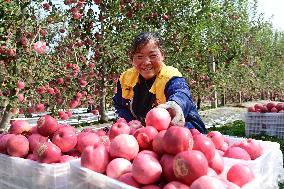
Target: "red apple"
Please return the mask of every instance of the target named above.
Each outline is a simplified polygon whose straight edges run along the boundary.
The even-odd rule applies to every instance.
[[[116,137],[117,135],[122,134],[129,134],[130,132],[130,128],[127,123],[120,122],[116,122],[116,123],[112,125],[110,129],[110,133],[109,135],[110,139],[112,139]]]
[[[55,131],[59,128],[59,124],[58,124],[57,120],[56,120],[52,117],[49,115],[46,115],[42,116],[39,120],[38,118],[37,125],[37,129],[40,134],[44,136],[52,136]]]
[[[77,142],[77,138],[76,133],[72,131],[72,130],[67,127],[60,127],[54,134],[52,140],[52,142],[58,146],[61,150],[63,152],[67,152],[71,150],[76,146]]]
[[[25,135],[29,133],[31,129],[31,127],[29,123],[27,121],[23,120],[15,120],[14,122],[13,120],[9,129],[9,133],[13,134],[17,134],[15,135],[20,134]]]
[[[25,85],[26,84],[22,81],[18,81],[17,84],[17,88],[20,89],[24,89]]]
[[[21,135],[16,135],[9,138],[9,140],[7,142],[7,152],[10,156],[19,157],[24,157],[28,154],[29,150],[29,142],[27,138],[25,136]]]
[[[37,133],[33,133],[35,134],[31,134],[28,138],[29,142],[29,148],[30,152],[34,152],[33,151],[37,145],[39,145],[41,143],[47,142],[48,140],[48,138],[41,135]]]
[[[37,145],[33,152],[33,153],[36,157],[40,163],[58,163],[60,160],[61,155],[61,151],[59,147],[58,147],[54,144],[51,142],[47,142]]]
[[[250,112],[256,112],[256,110],[254,106],[250,106],[252,107],[248,107],[247,111]]]
[[[267,106],[268,111],[271,111],[272,108],[276,106],[276,104],[272,102],[268,102],[270,103],[267,103],[266,108]]]
[[[94,171],[100,173],[105,173],[106,171],[107,165],[108,165],[110,161],[110,157],[107,149],[104,145],[100,145],[96,147],[90,146],[86,147],[82,153],[81,160],[81,165]]]

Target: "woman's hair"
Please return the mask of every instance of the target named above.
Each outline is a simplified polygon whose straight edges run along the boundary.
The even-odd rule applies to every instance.
[[[146,32],[142,32],[135,38],[134,39],[131,46],[130,45],[129,53],[129,57],[132,59],[135,53],[137,52],[145,45],[151,40],[153,40],[155,44],[158,47],[162,54],[164,54],[164,50],[162,44],[162,42],[158,35],[156,33]]]

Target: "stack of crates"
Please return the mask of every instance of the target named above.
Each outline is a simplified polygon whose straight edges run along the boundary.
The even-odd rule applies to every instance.
[[[269,113],[251,112],[247,112],[245,115],[245,130],[246,136],[257,135],[265,135],[278,137],[280,139],[284,139],[284,113]]]

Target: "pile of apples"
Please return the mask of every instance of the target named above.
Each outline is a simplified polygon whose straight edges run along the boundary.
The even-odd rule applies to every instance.
[[[262,147],[256,140],[248,139],[231,144],[219,131],[210,131],[207,135],[201,134],[198,130],[177,126],[170,126],[171,118],[167,110],[160,108],[154,108],[146,114],[146,126],[144,127],[139,121],[135,120],[128,123],[122,118],[112,125],[108,133],[99,133],[105,136],[107,142],[103,144],[97,141],[92,145],[85,147],[81,156],[81,165],[96,172],[107,175],[109,177],[125,183],[134,187],[145,189],[199,189],[203,188],[210,189],[222,189],[224,188],[237,189],[241,187],[255,179],[254,172],[248,166],[238,163],[230,167],[226,172],[224,166],[224,157],[246,160],[253,160],[262,155],[263,151]]]
[[[284,102],[277,103],[271,102],[264,104],[256,103],[254,106],[248,107],[247,111],[250,112],[254,112],[269,113],[267,112],[276,113],[284,113]]]
[[[102,140],[97,134],[89,132],[84,132],[78,133],[75,128],[67,124],[59,124],[56,119],[49,115],[45,115],[38,119],[36,126],[31,127],[27,121],[23,120],[18,120],[11,122],[10,128],[8,132],[0,135],[0,153],[6,154],[10,156],[24,158],[36,161],[40,163],[46,163],[50,164],[55,163],[64,163],[69,161],[73,159],[81,157],[81,153],[86,145],[91,145],[96,142],[104,144],[104,137]],[[99,132],[105,132],[103,131],[96,131]]]

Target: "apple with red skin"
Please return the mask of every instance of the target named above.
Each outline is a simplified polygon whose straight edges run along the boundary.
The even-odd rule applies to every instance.
[[[153,151],[160,155],[164,154],[165,152],[163,146],[163,138],[167,130],[163,130],[159,132],[153,139],[152,143],[152,147]]]
[[[207,136],[211,139],[214,144],[216,149],[220,149],[224,142],[224,136],[218,131],[210,131]]]
[[[45,52],[46,46],[46,42],[42,41],[39,41],[35,43],[33,47],[34,50],[39,54],[43,54]]]
[[[135,130],[139,128],[143,127],[143,126],[140,121],[136,120],[131,120],[128,124],[130,128],[130,134],[134,134]]]
[[[90,111],[95,115],[99,115],[99,110],[95,109],[95,110]]]
[[[186,151],[183,151],[177,154],[174,158],[173,163],[173,167],[174,173],[177,178],[177,180],[182,182],[190,186],[191,185],[193,181],[202,176],[207,174],[208,170],[208,163],[206,158],[202,152],[195,150],[190,150]]]
[[[269,112],[268,108],[264,105],[263,106],[260,110],[261,113],[264,113]]]
[[[111,127],[109,132],[111,133],[109,135],[110,139],[112,139],[119,135],[120,134],[129,134],[130,132],[130,128],[128,124],[126,123],[121,122],[118,122],[114,123]]]
[[[277,111],[279,110],[275,107],[272,107],[270,110],[270,112],[275,113],[279,112]]]
[[[160,160],[160,163],[162,167],[163,173],[162,171],[163,176],[168,182],[173,181],[177,179],[174,173],[173,168],[173,161],[175,156],[173,155],[171,155],[166,153],[164,154],[163,155]]]
[[[10,156],[19,157],[24,157],[28,154],[29,150],[29,142],[27,138],[25,136],[21,135],[13,135],[7,142],[7,152]]]
[[[268,102],[266,106],[268,110],[270,113],[271,111],[271,109],[277,105],[273,102],[269,102],[269,104]]]
[[[167,153],[175,155],[176,154],[183,151],[191,150],[193,146],[193,138],[188,128],[176,126],[171,126],[166,132],[163,137],[163,141],[162,142],[163,144],[163,148]],[[197,135],[196,135],[194,136],[199,136]]]
[[[229,147],[227,151],[224,153],[224,157],[239,159],[247,160],[251,160],[251,158],[247,151],[242,148],[236,146],[233,146]]]
[[[220,152],[216,150],[214,156],[212,160],[208,162],[209,167],[213,169],[216,173],[217,174],[221,174],[223,172],[224,168],[224,160],[220,153],[218,153]]]
[[[42,116],[42,117],[38,119],[37,124],[37,129],[40,134],[44,136],[52,136],[54,133],[59,127],[59,125],[56,119],[55,119],[49,115],[46,115]]]
[[[82,166],[92,170],[99,173],[105,173],[106,171],[107,165],[108,165],[110,161],[110,157],[107,149],[104,145],[100,145],[96,147],[92,146],[89,146],[84,149],[81,156],[81,164]]]
[[[169,17],[169,16],[165,14],[165,15],[162,16],[162,18],[166,21],[168,21]]]
[[[72,130],[67,127],[60,127],[54,134],[52,138],[52,142],[60,148],[62,152],[67,152],[71,150],[76,146],[77,142],[77,138],[76,133],[72,131]]]
[[[72,109],[76,108],[79,104],[79,100],[73,99],[70,103],[70,108]]]
[[[168,183],[162,188],[165,189],[189,189],[191,188],[187,185],[181,182],[177,181],[172,181]]]
[[[249,138],[244,140],[239,143],[238,143],[234,145],[233,143],[233,146],[236,146],[241,148],[247,151],[250,156],[251,159],[253,160],[259,157],[263,154],[263,149],[260,143],[257,141],[253,139]]]
[[[12,137],[17,135],[14,134],[5,134],[1,136],[0,141],[0,153],[7,154],[7,141]]]
[[[140,188],[140,184],[133,178],[133,174],[130,172],[126,173],[125,173],[120,176],[117,180],[127,184],[134,187],[139,188]]]
[[[244,164],[237,163],[230,168],[227,173],[227,180],[236,184],[241,187],[249,182],[250,182],[255,179],[255,176],[252,170],[246,165],[242,165]]]
[[[250,112],[256,112],[256,110],[254,106],[250,106],[252,107],[248,107],[247,111]]]
[[[201,135],[201,134],[199,135],[194,135],[193,138],[194,142],[193,143],[193,150],[197,150],[203,153],[208,161],[210,161],[214,158],[215,152],[216,149],[214,144],[210,138],[205,135]]]
[[[68,155],[62,155],[60,158],[59,163],[65,163],[70,161],[71,160],[76,159],[76,157]]]
[[[64,79],[62,78],[58,78],[57,81],[57,83],[61,85],[64,84]]]
[[[276,107],[278,111],[279,112],[283,110],[284,112],[284,103],[278,103],[276,106]]]
[[[44,112],[45,107],[44,104],[40,103],[36,105],[36,111],[39,112]]]
[[[25,87],[25,83],[22,81],[18,81],[17,84],[17,88],[20,89],[24,89]]]
[[[60,160],[61,155],[61,151],[60,148],[51,142],[44,142],[46,143],[42,143],[38,145],[37,145],[33,152],[33,153],[36,157],[40,163],[50,163],[48,164],[54,163],[58,163]]]
[[[255,107],[256,112],[260,112],[261,108],[262,110],[263,105],[258,103],[254,105],[254,109]]]
[[[152,126],[156,128],[159,131],[167,129],[169,126],[171,121],[171,117],[170,114],[166,109],[157,107],[150,110],[146,115],[145,122],[146,122],[146,126]]]
[[[13,134],[17,134],[15,135],[20,134],[25,135],[29,133],[31,129],[31,127],[29,123],[27,121],[23,120],[14,120],[16,121],[12,121],[11,124],[10,128],[9,129],[9,133]]]
[[[34,152],[33,151],[38,144],[43,143],[48,141],[48,137],[43,136],[37,133],[33,133],[35,134],[31,134],[28,138],[29,144],[29,148],[30,152]]]
[[[99,136],[95,133],[89,132],[81,132],[77,137],[77,143],[76,147],[78,150],[78,151],[82,153],[84,149],[88,146],[92,146],[95,147],[99,145],[100,140]]]

